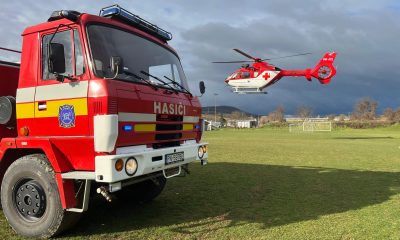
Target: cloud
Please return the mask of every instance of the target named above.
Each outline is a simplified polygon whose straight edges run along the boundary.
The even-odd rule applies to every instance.
[[[233,96],[224,90],[219,100],[221,104],[228,105],[233,103],[249,111],[258,112],[267,112],[283,103],[289,111],[293,112],[297,105],[308,105],[314,108],[315,112],[324,114],[332,112],[351,112],[356,100],[365,96],[369,96],[379,101],[381,108],[398,106],[399,100],[396,87],[400,76],[397,60],[400,46],[397,42],[399,16],[384,7],[384,2],[379,5],[372,3],[359,9],[355,6],[350,6],[345,9],[332,6],[323,8],[325,1],[310,9],[300,8],[301,10],[278,11],[280,7],[275,5],[276,15],[270,12],[263,18],[252,20],[236,26],[228,22],[208,22],[181,33],[185,43],[183,47],[193,58],[191,64],[199,67],[190,69],[189,75],[197,79],[201,78],[203,70],[208,68],[208,79],[207,84],[216,91],[221,91],[224,78],[238,67],[234,65],[230,67],[222,66],[212,66],[209,62],[216,60],[243,59],[230,49],[239,48],[259,57],[271,57],[310,51],[315,55],[290,59],[285,59],[273,63],[283,68],[300,68],[313,67],[325,51],[332,50],[338,51],[338,73],[329,86],[321,86],[315,81],[310,84],[303,79],[295,78],[285,78],[270,88],[267,96]],[[204,100],[206,105],[211,105],[213,101],[212,97]]]
[[[201,100],[204,105],[214,105],[214,93],[218,93],[217,104],[236,106],[253,113],[266,113],[282,103],[288,112],[294,112],[298,105],[310,105],[316,113],[346,113],[351,111],[357,99],[368,96],[378,101],[381,109],[400,105],[400,98],[397,92],[400,78],[398,34],[400,30],[399,4],[395,1],[326,1],[313,0],[299,1],[280,0],[264,1],[252,1],[227,0],[223,1],[205,0],[199,2],[177,0],[159,1],[117,1],[120,5],[172,32],[175,38],[170,42],[178,51],[193,91],[198,93],[198,81],[206,81],[207,93]],[[246,96],[231,93],[222,80],[240,66],[236,65],[214,65],[210,62],[217,60],[243,59],[243,56],[233,52],[231,48],[239,48],[255,56],[264,57],[273,57],[313,51],[313,55],[273,61],[278,67],[290,69],[301,69],[314,66],[324,52],[333,50],[338,52],[337,62],[339,72],[330,85],[322,86],[317,81],[309,82],[302,78],[285,78],[268,89],[269,95]],[[110,1],[81,1],[73,0],[66,2],[40,0],[31,3],[12,1],[2,3],[2,13],[0,17],[0,46],[21,49],[21,34],[26,25],[33,25],[47,20],[53,10],[62,9],[70,9],[97,14],[100,8],[115,3]],[[11,58],[1,53],[1,57]]]

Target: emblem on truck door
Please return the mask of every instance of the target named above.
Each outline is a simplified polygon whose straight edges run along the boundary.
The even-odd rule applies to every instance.
[[[70,105],[62,105],[64,106],[60,106],[59,111],[59,117],[58,115],[59,121],[59,126],[65,128],[70,128],[75,127],[75,115],[74,106]]]

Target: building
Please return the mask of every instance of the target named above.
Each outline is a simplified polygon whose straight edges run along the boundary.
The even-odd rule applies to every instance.
[[[237,125],[236,124],[237,128],[253,128],[257,127],[257,123],[258,124],[256,119],[253,119],[249,120],[240,120],[236,121]]]

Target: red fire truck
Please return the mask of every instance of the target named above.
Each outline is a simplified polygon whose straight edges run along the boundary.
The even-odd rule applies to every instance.
[[[160,194],[166,183],[166,179],[188,172],[188,164],[198,160],[203,165],[207,163],[207,144],[200,142],[202,134],[201,106],[197,96],[190,93],[178,54],[166,43],[173,38],[170,33],[115,4],[101,10],[99,16],[73,11],[54,11],[47,22],[25,29],[22,35],[23,40],[20,64],[0,61],[0,160],[1,202],[4,214],[12,228],[20,235],[32,237],[48,237],[53,236],[72,226],[82,212],[87,211],[91,190],[95,190],[109,201],[115,196],[134,202],[150,201]],[[200,94],[205,92],[204,83],[200,81]]]

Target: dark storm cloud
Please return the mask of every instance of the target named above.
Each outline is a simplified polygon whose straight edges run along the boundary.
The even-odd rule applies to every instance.
[[[319,1],[310,8],[290,8],[286,11],[278,10],[285,4],[270,4],[263,9],[259,8],[254,12],[265,11],[267,16],[242,23],[236,26],[227,22],[210,22],[181,33],[185,43],[184,47],[191,50],[193,57],[191,64],[200,67],[191,69],[190,75],[197,79],[205,79],[203,69],[209,68],[208,73],[207,83],[211,89],[222,93],[217,97],[220,104],[234,104],[252,112],[266,112],[280,104],[284,104],[289,111],[293,112],[298,105],[311,105],[317,113],[342,112],[346,113],[351,111],[356,100],[365,96],[369,96],[379,101],[381,108],[388,107],[396,107],[400,105],[400,98],[397,93],[398,82],[400,75],[398,58],[400,47],[398,43],[398,37],[400,32],[398,12],[394,11],[389,5],[371,5],[370,8],[353,6],[337,8],[333,7],[325,7],[324,2]],[[243,59],[243,57],[230,50],[238,47],[255,56],[266,57],[271,57],[310,51],[316,54],[310,56],[274,61],[274,64],[284,68],[304,68],[314,66],[325,51],[334,50],[338,52],[337,64],[339,72],[330,85],[325,86],[319,85],[316,80],[309,84],[302,78],[286,78],[269,89],[269,94],[265,96],[239,96],[230,94],[227,90],[222,90],[223,78],[230,72],[234,71],[237,65],[228,66],[212,65],[208,62],[215,60]],[[204,101],[208,104],[213,104],[213,96]],[[251,12],[250,8],[244,7],[241,12]]]
[[[350,112],[356,100],[365,96],[369,96],[379,101],[381,108],[400,106],[400,98],[397,93],[400,72],[399,63],[400,45],[397,40],[400,35],[399,16],[399,4],[395,1],[319,1],[315,0],[299,1],[243,1],[235,0],[217,1],[213,0],[193,1],[174,0],[160,1],[122,1],[116,2],[175,34],[171,43],[179,52],[192,89],[197,92],[197,83],[202,80],[206,81],[207,93],[201,100],[204,105],[214,105],[214,93],[218,93],[217,103],[221,105],[232,105],[253,113],[266,113],[282,103],[288,112],[294,112],[297,105],[310,105],[316,113]],[[273,61],[276,66],[290,69],[294,68],[301,69],[314,66],[324,52],[333,50],[338,52],[337,62],[339,72],[330,85],[322,86],[316,81],[309,83],[303,78],[285,78],[267,90],[269,95],[237,95],[230,92],[223,82],[224,78],[236,69],[239,65],[212,65],[210,61],[244,59],[244,57],[232,51],[231,48],[239,48],[255,56],[264,57],[273,57],[313,51],[314,55]],[[110,1],[82,1],[72,0],[65,3],[58,1],[15,1],[2,3],[2,13],[0,17],[0,46],[20,49],[21,43],[20,34],[27,25],[33,25],[46,20],[52,11],[58,9],[72,9],[97,14],[100,8],[115,3]]]

